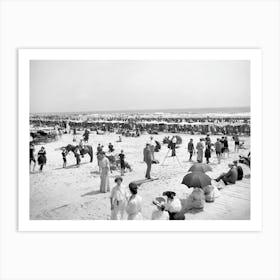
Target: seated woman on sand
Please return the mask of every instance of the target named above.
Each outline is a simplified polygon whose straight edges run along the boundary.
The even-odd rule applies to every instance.
[[[126,207],[129,196],[128,190],[126,188],[122,183],[123,180],[121,176],[117,176],[115,179],[116,186],[112,189],[110,197],[111,209],[111,220],[123,220],[124,218],[125,209]]]
[[[195,188],[191,194],[187,197],[186,203],[184,206],[184,210],[198,209],[202,210],[204,208],[205,202],[205,198],[204,191],[200,188]]]
[[[133,182],[129,184],[129,189],[131,193],[131,195],[128,200],[128,203],[126,207],[126,211],[128,215],[128,220],[141,220],[143,219],[141,211],[142,207],[142,200],[141,196],[137,194],[138,190],[137,184],[133,183]]]
[[[182,216],[180,212],[182,209],[181,201],[176,197],[176,193],[171,191],[170,191],[163,192],[162,196],[167,196],[167,201],[164,206],[166,211],[168,211],[170,220],[184,220],[185,218],[185,217],[182,213]]]
[[[169,220],[169,214],[165,209],[165,202],[166,202],[164,198],[162,197],[157,197],[153,202],[153,203],[157,208],[157,209],[153,211],[151,219],[154,220]]]
[[[205,197],[205,201],[208,202],[214,202],[215,200],[214,186],[210,185],[206,186],[203,189]]]

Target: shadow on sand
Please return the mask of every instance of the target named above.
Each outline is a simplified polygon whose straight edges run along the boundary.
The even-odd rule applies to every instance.
[[[95,175],[100,175],[100,172],[98,171],[91,171],[90,174]]]
[[[75,164],[71,164],[73,165],[69,165],[64,168],[63,167],[55,168],[55,170],[68,169],[78,168],[80,167]],[[88,164],[88,162],[84,162],[79,164],[81,165],[79,166],[83,165]]]
[[[199,213],[204,211],[204,209],[202,208],[193,208],[189,209],[185,206],[187,206],[187,199],[180,199],[182,207],[182,211],[181,209],[180,213],[183,214],[189,213],[194,214]]]
[[[98,190],[94,190],[96,191],[92,191],[81,195],[81,197],[89,196],[96,195],[102,193]]]

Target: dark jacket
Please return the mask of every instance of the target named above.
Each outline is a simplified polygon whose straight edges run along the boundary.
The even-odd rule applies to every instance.
[[[237,174],[237,180],[242,180],[243,178],[243,170],[241,166],[237,166],[237,172],[238,176]]]
[[[235,166],[233,167],[229,170],[225,176],[226,177],[226,181],[232,184],[235,184],[237,180],[238,176],[237,169]]]
[[[153,162],[152,161],[152,154],[150,148],[145,147],[143,151],[144,158],[144,162],[149,163]]]

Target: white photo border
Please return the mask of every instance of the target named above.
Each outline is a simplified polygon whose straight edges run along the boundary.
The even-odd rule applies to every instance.
[[[18,231],[110,231],[114,232],[119,231],[213,231],[262,231],[262,154],[259,150],[262,145],[262,49],[193,49],[173,48],[175,49],[18,49],[18,133],[19,137],[18,142],[18,218]],[[251,196],[250,210],[251,215],[250,220],[196,220],[172,221],[172,228],[169,221],[148,221],[150,220],[136,221],[82,220],[30,220],[30,198],[29,169],[27,162],[29,156],[28,152],[29,138],[29,128],[30,64],[31,60],[250,60],[251,118],[251,152],[254,159],[258,154],[258,160],[253,159],[251,167],[251,186],[250,190]]]

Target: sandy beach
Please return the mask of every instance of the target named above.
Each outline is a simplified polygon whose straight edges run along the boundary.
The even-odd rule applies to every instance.
[[[96,158],[90,163],[88,154],[82,159],[81,166],[77,169],[74,155],[70,152],[67,158],[67,168],[63,169],[62,164],[61,147],[73,142],[73,135],[65,134],[56,141],[45,144],[47,155],[47,162],[43,172],[39,174],[37,165],[35,172],[30,174],[30,219],[71,220],[83,219],[102,220],[110,220],[110,210],[109,193],[99,193],[100,180]],[[164,191],[175,191],[179,199],[184,199],[193,191],[181,183],[182,179],[192,164],[188,159],[187,144],[190,138],[194,138],[194,144],[198,142],[200,135],[193,135],[181,134],[183,141],[177,150],[177,158],[167,157],[163,166],[162,163],[169,150],[165,144],[155,156],[160,164],[153,164],[151,175],[159,180],[143,183],[139,189],[139,193],[143,200],[142,212],[144,219],[151,219],[151,215],[155,207],[151,201],[156,197],[161,196]],[[214,203],[206,203],[203,211],[198,213],[190,212],[185,214],[186,219],[235,220],[250,219],[250,170],[246,165],[242,165],[246,178],[236,184],[227,186],[220,191],[220,195]],[[121,143],[116,142],[118,138],[118,134],[110,133],[101,136],[92,131],[89,138],[89,144],[93,146],[95,153],[98,142],[104,145],[104,151],[108,152],[108,143],[111,142],[114,146],[117,154],[123,149],[127,160],[132,167],[132,172],[126,172],[124,178],[124,184],[127,185],[132,181],[143,179],[147,165],[143,161],[143,150],[145,143],[149,141],[150,135],[144,134],[139,137],[123,137]],[[241,149],[238,154],[234,152],[234,141],[228,136],[230,153],[228,158],[223,159],[221,164],[217,164],[216,154],[213,152],[209,163],[214,171],[206,173],[212,178],[216,178],[220,173],[228,170],[227,164],[238,158],[238,155],[247,155],[250,150],[250,137],[240,137],[245,143],[245,149]],[[115,176],[119,175],[119,171],[113,171],[110,176],[110,188],[115,185],[114,180]],[[154,139],[162,143],[163,138],[171,134],[162,133],[158,135],[154,135]],[[215,141],[217,136],[211,134],[211,140]],[[37,145],[36,151],[37,153],[41,145]],[[79,131],[78,140],[83,132]],[[196,154],[192,159],[196,160]]]

